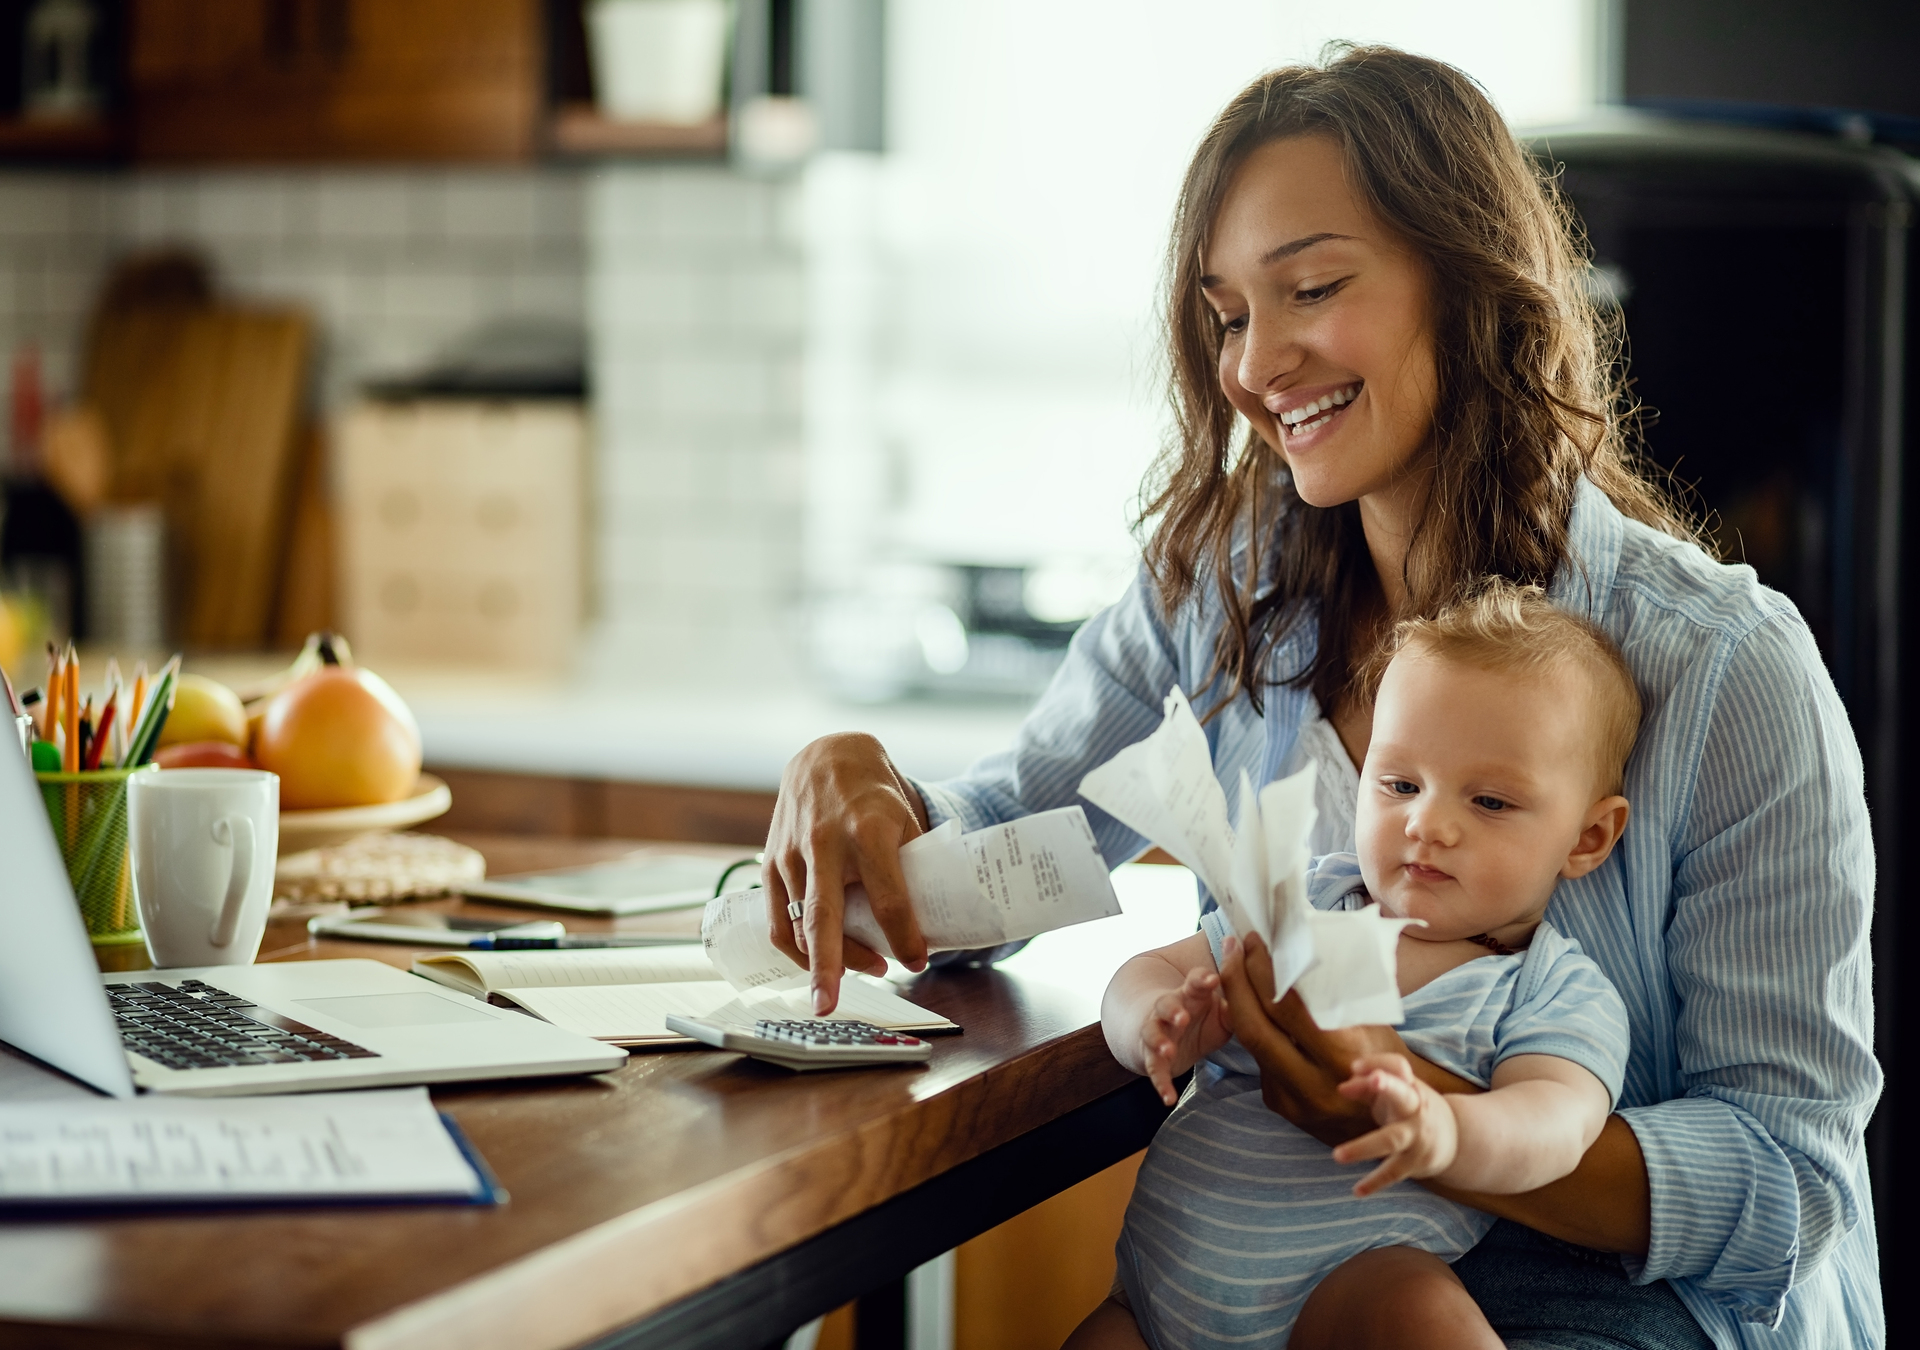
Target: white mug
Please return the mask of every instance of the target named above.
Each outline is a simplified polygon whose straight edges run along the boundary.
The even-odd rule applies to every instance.
[[[128,781],[129,830],[136,903],[149,954],[157,968],[251,964],[259,950],[272,897],[277,850],[279,787],[277,775],[259,770],[181,768],[134,775]]]

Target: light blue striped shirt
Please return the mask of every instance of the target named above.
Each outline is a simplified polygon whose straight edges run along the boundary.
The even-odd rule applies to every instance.
[[[1628,1010],[1633,1045],[1619,1107],[1644,1152],[1651,1183],[1652,1241],[1646,1257],[1625,1259],[1637,1280],[1668,1279],[1718,1346],[1852,1347],[1884,1344],[1876,1246],[1862,1134],[1882,1081],[1874,1056],[1868,933],[1875,873],[1857,746],[1829,676],[1799,613],[1744,566],[1727,566],[1622,516],[1592,484],[1581,483],[1570,525],[1570,561],[1551,590],[1556,602],[1599,623],[1623,650],[1647,710],[1626,778],[1634,819],[1607,865],[1558,889],[1546,917],[1593,958],[1617,988]],[[1087,623],[1010,749],[982,760],[956,781],[920,785],[935,823],[957,816],[968,830],[1073,802],[1084,773],[1157,728],[1169,686],[1192,690],[1207,674],[1222,616],[1211,590],[1164,620],[1143,575],[1123,600]],[[1265,716],[1235,697],[1205,725],[1217,775],[1233,803],[1243,768],[1257,787],[1275,779],[1314,703],[1311,692],[1277,685],[1267,691]],[[1147,841],[1083,802],[1109,862],[1136,857]],[[1307,622],[1273,652],[1273,671],[1301,670],[1317,638]],[[1222,697],[1212,687],[1192,696],[1203,717]]]

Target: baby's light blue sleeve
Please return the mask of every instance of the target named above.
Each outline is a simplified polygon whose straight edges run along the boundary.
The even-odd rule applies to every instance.
[[[1521,970],[1511,1003],[1495,1025],[1493,1064],[1523,1053],[1550,1055],[1574,1062],[1592,1072],[1607,1088],[1610,1107],[1618,1102],[1631,1042],[1625,1006],[1616,989],[1594,962],[1581,951],[1577,943],[1542,924]]]

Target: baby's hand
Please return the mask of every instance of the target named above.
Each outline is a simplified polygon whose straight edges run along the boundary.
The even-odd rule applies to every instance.
[[[1453,1164],[1458,1148],[1457,1121],[1443,1096],[1415,1077],[1405,1056],[1381,1053],[1353,1061],[1353,1077],[1340,1085],[1339,1091],[1348,1098],[1369,1103],[1379,1129],[1334,1148],[1334,1160],[1343,1163],[1379,1158],[1386,1160],[1354,1186],[1354,1195],[1364,1197],[1406,1177],[1423,1178],[1440,1174]]]
[[[1231,1034],[1218,975],[1209,969],[1194,968],[1180,987],[1157,997],[1141,1027],[1142,1057],[1148,1075],[1166,1106],[1173,1106],[1178,1098],[1171,1079],[1194,1065],[1200,1058],[1223,1045]]]

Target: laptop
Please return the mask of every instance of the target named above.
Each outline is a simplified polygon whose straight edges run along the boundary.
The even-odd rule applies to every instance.
[[[139,1090],[193,1096],[233,1096],[602,1072],[626,1062],[626,1052],[515,1011],[501,1009],[373,960],[331,960],[100,974],[36,784],[23,757],[0,745],[0,1040],[114,1097],[131,1097]]]

